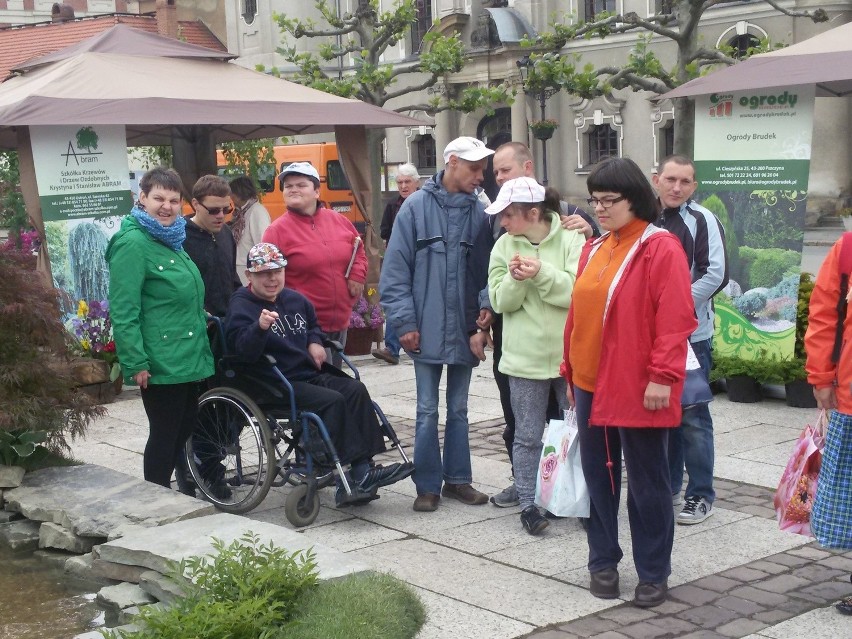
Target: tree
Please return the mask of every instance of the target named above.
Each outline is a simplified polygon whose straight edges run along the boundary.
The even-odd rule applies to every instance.
[[[423,51],[413,62],[382,63],[384,53],[404,38],[417,18],[416,0],[397,0],[389,10],[381,12],[378,0],[359,0],[354,12],[338,16],[325,0],[317,0],[315,6],[327,26],[320,27],[311,20],[302,21],[282,15],[275,15],[278,24],[287,37],[297,40],[302,38],[317,39],[321,41],[317,54],[297,51],[294,45],[287,42],[276,51],[296,67],[296,72],[288,79],[339,96],[358,99],[377,106],[384,106],[392,100],[419,93],[441,82],[445,75],[458,72],[464,67],[464,46],[457,33],[449,36],[430,31],[424,38]],[[456,95],[448,96],[437,95],[426,103],[411,104],[395,108],[397,112],[419,110],[432,114],[449,109],[469,112],[483,108],[493,113],[493,104],[512,102],[512,94],[506,84],[494,87],[466,87]],[[379,227],[381,215],[379,184],[383,132],[368,131],[369,152],[373,190],[373,200],[370,208],[373,227]],[[354,70],[338,74],[339,67],[328,64],[336,61],[342,64],[347,55],[354,59]]]
[[[703,45],[699,36],[699,23],[706,10],[732,0],[670,0],[671,12],[642,18],[634,12],[621,15],[602,13],[585,23],[572,25],[556,22],[551,24],[552,30],[524,43],[537,51],[530,56],[534,64],[530,73],[529,87],[535,89],[556,87],[584,98],[592,98],[607,94],[613,90],[628,88],[662,94],[700,75],[716,65],[731,65],[738,62],[729,47],[709,48]],[[570,41],[579,39],[604,38],[612,33],[638,32],[639,36],[624,65],[614,65],[597,68],[590,64],[583,65],[580,56],[561,52]],[[675,132],[674,151],[691,157],[694,137],[694,102],[686,98],[674,99]],[[651,38],[656,34],[674,42],[677,47],[676,63],[673,69],[667,71],[651,47]],[[760,0],[786,16],[807,18],[817,23],[829,20],[825,10],[801,11],[784,8],[775,0]],[[749,54],[760,51],[752,48]]]
[[[97,149],[99,140],[96,132],[90,127],[84,127],[79,129],[76,135],[77,147],[81,149],[85,149],[91,153],[93,149]]]

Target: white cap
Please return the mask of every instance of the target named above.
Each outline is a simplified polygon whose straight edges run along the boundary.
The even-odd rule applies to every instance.
[[[539,203],[545,201],[545,188],[534,179],[529,177],[519,177],[509,180],[504,183],[499,192],[495,201],[485,209],[485,212],[491,215],[497,214],[503,211],[512,203]]]
[[[313,178],[319,182],[320,178],[317,171],[310,162],[294,162],[285,167],[278,176],[280,180],[288,175],[293,174],[298,174]]]
[[[463,160],[475,162],[492,155],[494,151],[486,147],[484,143],[476,138],[463,136],[452,140],[445,148],[443,154],[444,163],[448,164],[451,156],[455,155]]]

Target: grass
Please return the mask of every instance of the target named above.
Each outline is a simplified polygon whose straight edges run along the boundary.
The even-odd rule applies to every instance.
[[[281,633],[280,639],[411,639],[417,634],[425,619],[424,608],[414,592],[407,584],[389,575],[374,573],[367,573],[336,580],[323,582],[312,592],[304,597],[291,624]]]

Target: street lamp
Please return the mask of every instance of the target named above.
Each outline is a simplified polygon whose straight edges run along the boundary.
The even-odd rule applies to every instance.
[[[538,99],[541,113],[541,120],[546,120],[546,101],[560,90],[555,88],[542,87],[538,89],[533,89],[528,87],[530,70],[533,64],[528,55],[516,61],[524,88],[525,94]],[[542,149],[542,185],[547,186],[548,182],[546,139],[541,139]]]

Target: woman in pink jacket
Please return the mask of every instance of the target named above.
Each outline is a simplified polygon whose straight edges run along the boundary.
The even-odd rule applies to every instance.
[[[642,170],[630,159],[612,158],[595,165],[588,178],[589,201],[606,233],[584,246],[565,332],[563,373],[568,383],[568,400],[576,408],[582,464],[591,499],[590,521],[587,529],[591,593],[600,598],[617,598],[620,594],[617,566],[623,555],[617,539],[623,452],[628,478],[627,504],[634,560],[639,579],[633,602],[640,607],[657,606],[665,601],[671,561],[674,522],[667,457],[667,429],[681,424],[680,398],[684,381],[688,337],[697,328],[686,257],[677,237],[651,224],[658,217],[658,203]]]

